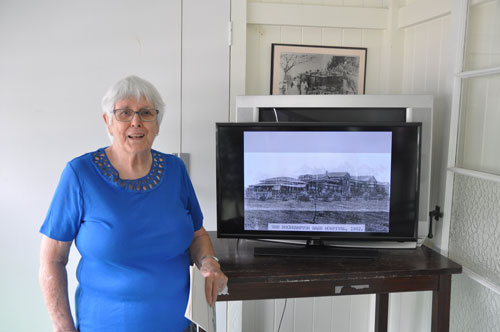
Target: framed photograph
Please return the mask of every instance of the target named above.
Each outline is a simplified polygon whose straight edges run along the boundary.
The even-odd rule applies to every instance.
[[[271,95],[293,95],[308,94],[313,95],[336,94],[364,94],[365,88],[366,63],[367,49],[363,48],[299,45],[283,44],[272,44],[271,85]]]

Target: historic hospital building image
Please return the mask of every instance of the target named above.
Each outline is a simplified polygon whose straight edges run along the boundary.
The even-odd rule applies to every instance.
[[[354,199],[375,200],[385,200],[389,198],[390,190],[390,184],[386,182],[378,182],[374,176],[352,176],[347,172],[326,172],[323,174],[317,174],[313,175],[309,174],[301,175],[297,178],[289,177],[276,177],[260,180],[258,184],[249,185],[245,192],[245,198],[249,199],[266,200],[270,199],[285,200],[298,200],[307,201],[315,199],[320,199],[326,201],[341,201]]]

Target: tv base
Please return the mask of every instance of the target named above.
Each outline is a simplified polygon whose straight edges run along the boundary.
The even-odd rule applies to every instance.
[[[324,246],[303,246],[299,247],[258,247],[254,248],[254,256],[277,256],[300,257],[319,257],[342,258],[352,258],[369,259],[378,257],[378,251],[374,249],[357,249],[343,248]]]

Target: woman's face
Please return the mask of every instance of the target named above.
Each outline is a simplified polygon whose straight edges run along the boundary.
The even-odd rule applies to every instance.
[[[113,147],[125,152],[134,154],[149,151],[159,130],[158,120],[156,120],[149,122],[142,121],[138,114],[135,114],[130,122],[119,122],[113,114],[114,118],[110,125],[109,122],[108,114],[104,114],[103,116],[108,128],[108,132],[113,136]],[[121,110],[125,109],[137,112],[142,109],[149,109],[153,110],[155,107],[144,98],[138,100],[133,97],[122,99],[115,103],[114,110]]]

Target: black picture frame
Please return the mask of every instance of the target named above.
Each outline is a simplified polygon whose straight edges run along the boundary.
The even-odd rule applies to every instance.
[[[305,45],[285,44],[278,44],[272,43],[271,79],[271,95],[292,95],[307,94],[311,95],[332,94],[365,94],[367,48]]]

